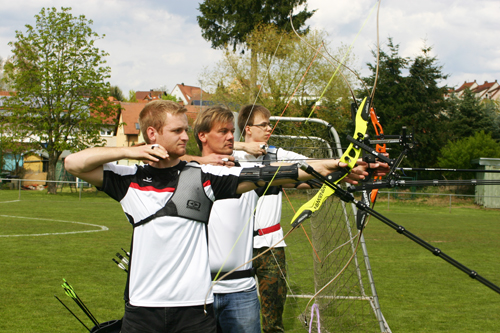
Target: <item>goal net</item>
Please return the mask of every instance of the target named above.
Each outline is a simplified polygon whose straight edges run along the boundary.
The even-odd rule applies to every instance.
[[[352,204],[347,204],[332,196],[323,205],[319,211],[306,221],[286,239],[287,279],[287,299],[283,318],[286,332],[391,332],[381,313],[371,271],[367,250],[363,237],[359,235],[355,221],[356,208]],[[328,123],[318,119],[309,119],[306,123],[305,118],[282,117],[268,144],[314,158],[329,158],[341,156],[342,152],[338,135],[334,128]],[[290,222],[297,209],[315,195],[317,190],[292,190],[286,189],[283,198],[281,225],[285,234],[290,228]],[[271,121],[277,122],[279,117],[271,117]],[[313,300],[313,294],[321,291]]]

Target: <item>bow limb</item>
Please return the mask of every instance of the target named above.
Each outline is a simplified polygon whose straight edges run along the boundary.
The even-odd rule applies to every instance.
[[[380,48],[379,35],[379,12],[380,8],[381,0],[378,1],[377,18],[377,58],[376,73],[375,77],[374,84],[371,95],[370,96],[371,100],[370,105],[371,108],[373,105],[374,97],[377,83],[379,67]]]
[[[376,135],[379,136],[383,136],[384,134],[383,129],[380,123],[373,107],[371,107],[370,110],[370,114],[371,120],[375,130]],[[385,153],[387,152],[386,145],[385,143],[381,145],[380,144],[376,144],[376,146],[375,150],[379,153]],[[370,195],[370,202],[375,203],[378,192],[378,189],[373,189]],[[373,181],[379,180],[383,177],[380,176],[375,176]]]
[[[370,116],[375,132],[377,136],[383,136],[384,134],[383,129],[380,123],[373,107],[374,96],[378,79],[379,68],[380,54],[379,29],[379,13],[381,0],[379,0],[377,12],[377,56],[376,71],[373,88],[370,97],[371,97],[370,108]],[[376,152],[385,154],[387,152],[385,143],[381,145],[376,144]],[[374,205],[378,193],[378,189],[374,189],[370,194],[370,200]],[[381,176],[375,176],[373,180],[378,180],[382,178]]]
[[[316,195],[299,209],[292,219],[291,223],[294,228],[301,224],[304,220],[308,218],[321,207],[325,200],[335,192],[330,186],[323,185]],[[332,178],[331,183],[337,184],[344,178],[345,178],[354,167],[361,153],[361,149],[352,143],[351,143],[340,159],[340,162],[345,162],[347,166],[338,171],[331,174]],[[355,127],[354,137],[362,140],[366,134],[368,117],[369,114],[368,109],[369,102],[367,97],[365,97],[357,111],[355,121]]]

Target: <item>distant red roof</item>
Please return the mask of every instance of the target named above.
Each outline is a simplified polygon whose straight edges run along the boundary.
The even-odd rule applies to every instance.
[[[474,89],[474,92],[478,93],[484,90],[486,90],[492,87],[495,83],[495,82],[488,83],[486,80],[485,83],[481,85],[480,85]]]
[[[189,104],[194,100],[200,100],[200,95],[206,96],[208,98],[209,94],[205,91],[202,91],[201,87],[190,86],[182,84],[178,84],[175,86],[179,87],[179,89],[188,103]]]
[[[162,91],[138,91],[134,94],[136,94],[136,99],[139,101],[145,100],[149,101],[159,99],[161,99],[161,97],[163,93]]]
[[[473,82],[464,82],[464,84],[462,84],[462,86],[455,90],[455,92],[459,92],[468,88],[469,90],[471,86],[475,83],[477,82],[475,81]]]
[[[145,103],[132,103],[120,102],[122,110],[122,120],[125,124],[123,126],[124,134],[129,135],[139,135],[140,130],[135,127],[138,122],[139,115],[143,108]]]

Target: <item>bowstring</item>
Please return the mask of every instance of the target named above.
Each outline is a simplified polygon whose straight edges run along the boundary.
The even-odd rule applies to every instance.
[[[369,14],[367,18],[365,20],[362,26],[358,32],[354,39],[351,43],[347,51],[344,55],[336,69],[334,73],[330,79],[327,85],[323,90],[318,100],[314,105],[311,111],[311,112],[307,118],[310,118],[318,105],[324,96],[328,88],[329,87],[340,68],[341,67],[341,63],[343,63],[349,54],[355,42],[366,24],[371,16],[375,7],[378,4],[374,4],[376,5],[371,9]],[[380,5],[380,0],[378,2]]]

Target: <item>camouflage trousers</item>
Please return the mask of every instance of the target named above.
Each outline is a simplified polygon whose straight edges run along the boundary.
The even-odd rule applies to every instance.
[[[262,332],[266,333],[275,332],[284,332],[283,322],[282,318],[284,307],[286,300],[287,290],[285,278],[286,274],[285,248],[282,247],[273,249],[262,256],[254,260],[253,264],[258,280],[261,304]],[[253,255],[254,257],[268,249],[266,246],[265,248],[253,249]]]

